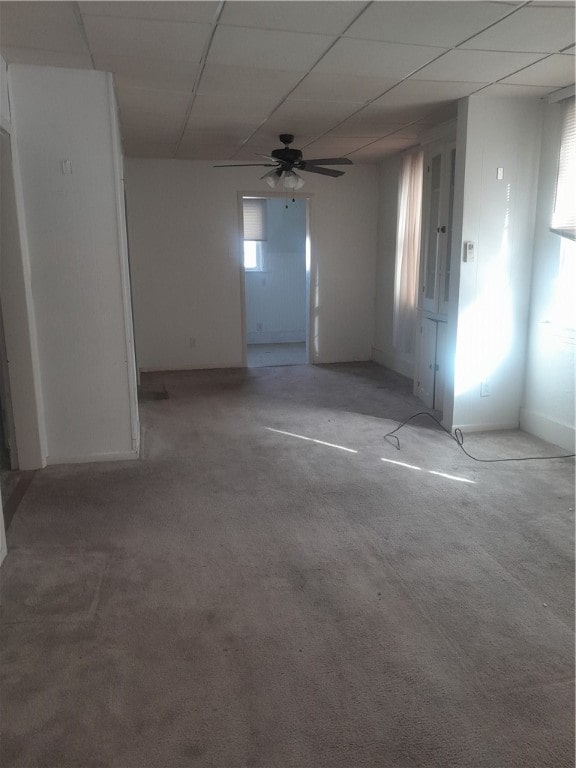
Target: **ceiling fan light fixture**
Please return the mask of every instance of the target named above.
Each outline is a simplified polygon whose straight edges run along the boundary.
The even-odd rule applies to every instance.
[[[266,182],[268,186],[272,189],[276,189],[278,181],[278,177],[275,173],[270,175],[266,175]]]
[[[285,189],[291,189],[298,190],[304,185],[304,181],[298,174],[293,171],[286,171],[283,175],[283,185]]]

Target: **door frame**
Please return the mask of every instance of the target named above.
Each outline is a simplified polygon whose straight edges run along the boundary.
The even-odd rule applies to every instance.
[[[305,299],[306,313],[306,364],[313,364],[314,362],[311,315],[312,311],[312,302],[317,283],[317,274],[315,254],[311,246],[311,212],[312,194],[290,191],[290,198],[306,201],[305,266],[306,272],[306,295]],[[243,241],[244,237],[243,222],[243,198],[276,199],[286,199],[285,190],[277,192],[272,191],[268,192],[237,192],[238,230],[234,252],[239,274],[240,293],[241,303],[241,317],[242,367],[247,368],[247,329],[246,306],[246,280],[243,262]]]

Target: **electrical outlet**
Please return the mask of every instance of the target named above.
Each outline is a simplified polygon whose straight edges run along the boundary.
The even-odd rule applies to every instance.
[[[480,385],[480,396],[482,397],[486,397],[490,396],[491,392],[490,383],[487,381],[482,381]]]

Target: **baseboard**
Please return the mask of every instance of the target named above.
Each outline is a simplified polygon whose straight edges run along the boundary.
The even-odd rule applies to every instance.
[[[504,422],[502,423],[455,424],[452,425],[452,433],[455,429],[459,429],[464,433],[470,433],[491,431],[514,430],[519,429],[519,424],[516,422]]]
[[[387,352],[373,346],[372,351],[372,357],[373,361],[387,368],[403,375],[410,379],[414,379],[414,361],[413,357],[407,357],[393,353]]]
[[[244,368],[247,366],[241,361],[227,364],[219,363],[205,363],[193,366],[163,367],[139,367],[139,373],[172,373],[196,371],[207,370],[224,370],[238,368]]]
[[[51,466],[65,464],[92,463],[97,462],[124,461],[137,460],[139,457],[139,451],[133,451],[102,453],[97,453],[79,457],[73,457],[47,456],[47,465]]]
[[[298,329],[298,330],[275,332],[247,332],[247,344],[267,344],[290,343],[305,343],[305,331]]]
[[[523,408],[521,408],[520,415],[520,426],[522,430],[553,444],[557,445],[570,452],[574,452],[575,444],[575,428],[565,424],[556,421],[542,414]]]

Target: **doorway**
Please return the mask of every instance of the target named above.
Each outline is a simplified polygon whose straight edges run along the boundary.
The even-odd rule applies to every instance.
[[[261,367],[308,364],[309,360],[308,338],[309,334],[309,267],[308,198],[297,197],[288,202],[284,196],[241,196],[241,225],[242,263],[244,279],[245,357],[247,367]]]

